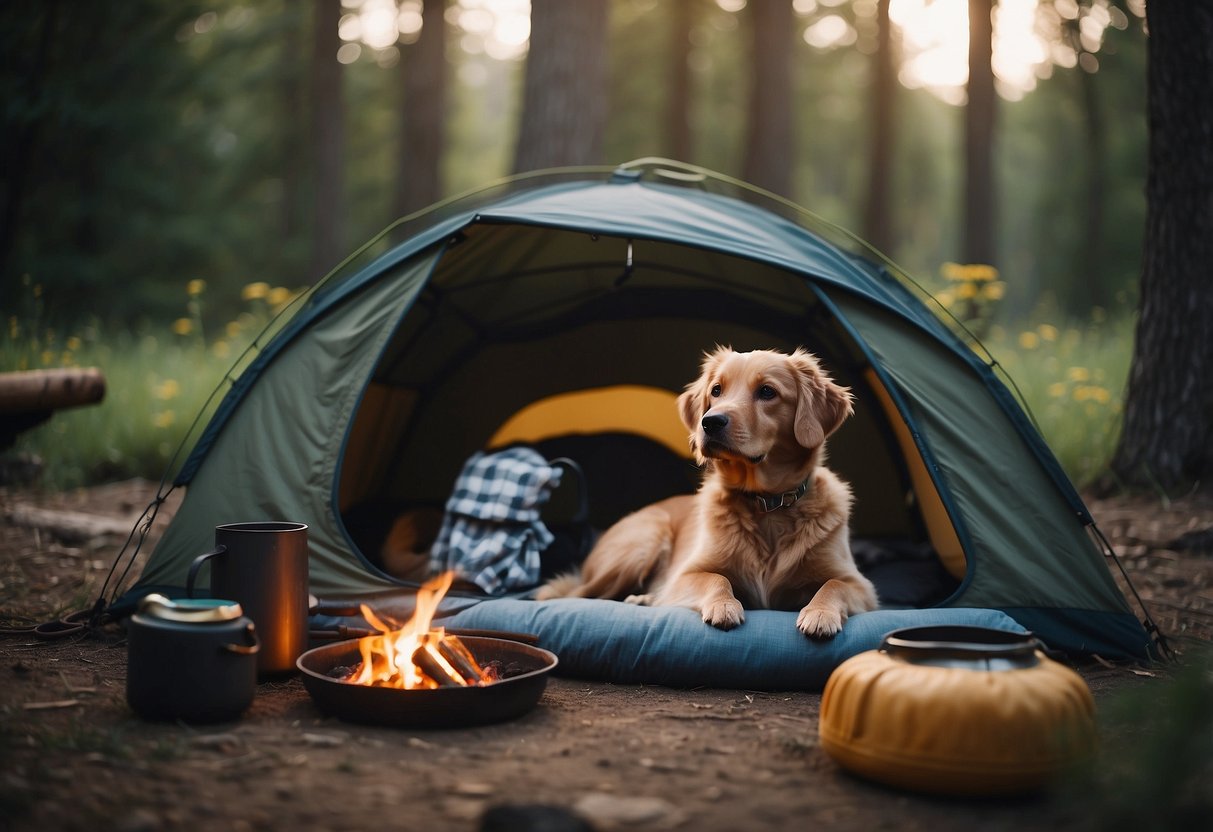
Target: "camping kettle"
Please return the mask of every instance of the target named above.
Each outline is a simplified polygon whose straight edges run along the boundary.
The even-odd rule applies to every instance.
[[[226,721],[239,717],[253,701],[257,679],[257,657],[260,647],[254,625],[237,603],[216,599],[171,600],[161,594],[150,594],[140,601],[138,612],[131,616],[127,627],[128,645],[127,702],[142,717],[152,720],[177,720],[200,723]]]

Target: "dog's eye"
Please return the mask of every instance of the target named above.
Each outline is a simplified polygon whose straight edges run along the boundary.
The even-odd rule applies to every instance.
[[[722,394],[722,388],[720,384],[716,384],[711,387],[710,394],[713,398],[718,397]]]
[[[777,391],[769,385],[764,384],[758,388],[756,394],[759,399],[766,400],[771,400],[777,397]]]

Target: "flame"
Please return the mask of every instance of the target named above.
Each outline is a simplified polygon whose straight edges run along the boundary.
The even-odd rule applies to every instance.
[[[482,668],[464,644],[455,636],[446,634],[444,628],[430,626],[441,601],[453,582],[454,574],[448,571],[427,582],[418,590],[414,615],[401,626],[386,621],[364,604],[359,607],[364,617],[380,634],[360,638],[358,644],[363,662],[346,681],[353,684],[409,689],[431,689],[443,686],[461,686],[484,685],[494,681],[493,675]]]

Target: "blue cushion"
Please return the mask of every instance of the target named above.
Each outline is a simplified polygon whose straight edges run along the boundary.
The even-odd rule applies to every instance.
[[[763,690],[821,690],[833,669],[852,655],[877,648],[887,632],[913,626],[980,626],[1016,632],[1025,632],[1012,618],[997,610],[950,608],[914,610],[882,610],[852,616],[833,640],[812,640],[795,629],[796,612],[747,610],[745,623],[731,631],[722,631],[705,624],[698,613],[686,608],[637,606],[609,600],[561,599],[543,602],[513,599],[483,601],[441,621],[447,627],[535,633],[540,645],[559,656],[559,675],[621,683],[657,684],[676,687],[721,687]]]

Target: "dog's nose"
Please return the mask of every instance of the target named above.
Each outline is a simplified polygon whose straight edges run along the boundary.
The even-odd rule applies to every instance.
[[[705,434],[713,434],[718,433],[726,427],[729,421],[727,416],[718,414],[711,414],[703,416],[701,423]]]

